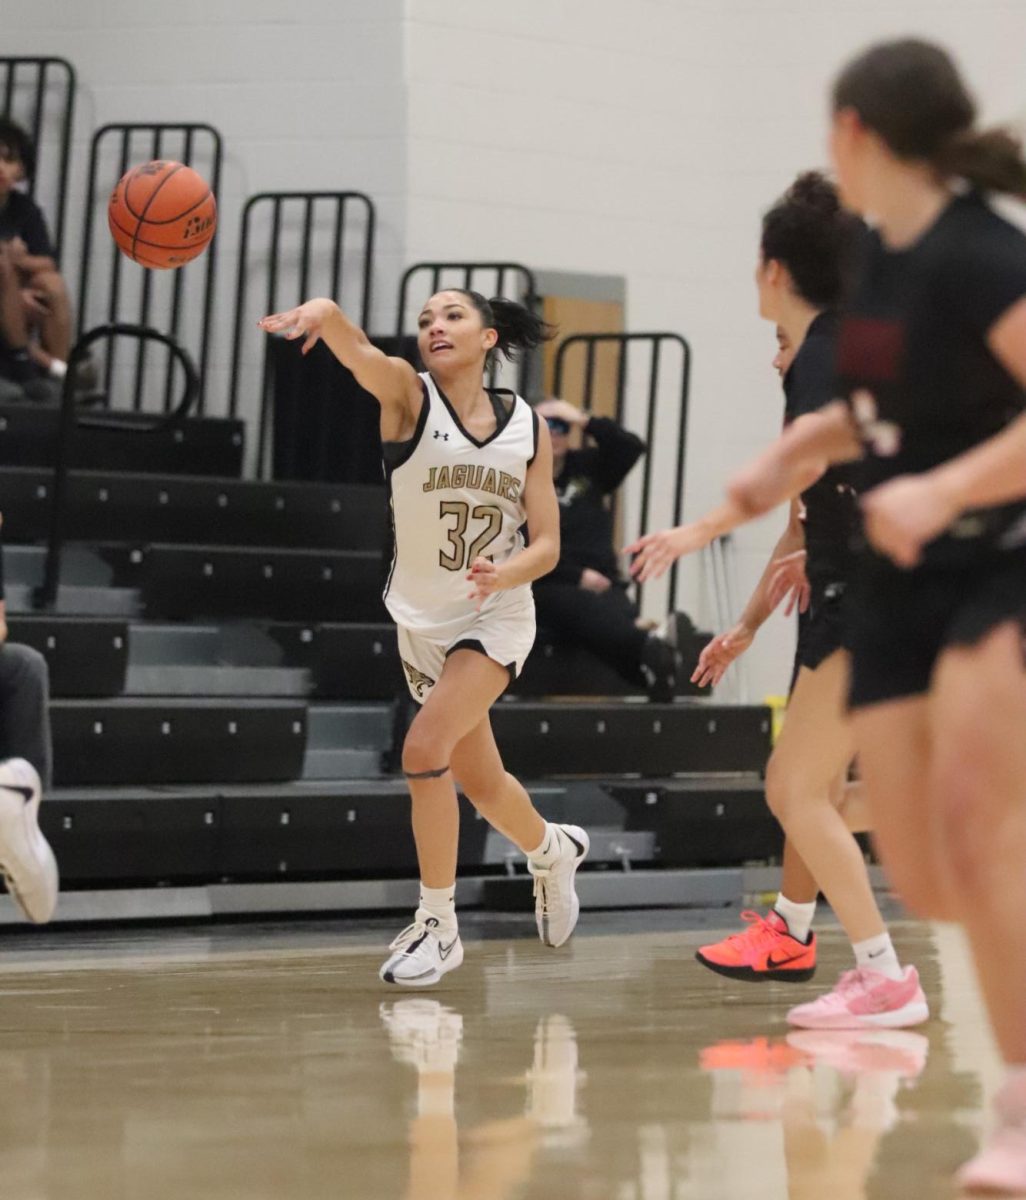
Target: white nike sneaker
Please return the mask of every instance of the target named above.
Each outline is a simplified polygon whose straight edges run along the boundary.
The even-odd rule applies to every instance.
[[[541,867],[528,860],[528,870],[534,878],[534,888],[536,923],[540,939],[546,946],[558,947],[565,943],[573,933],[578,920],[580,906],[575,887],[575,876],[578,868],[588,853],[590,841],[586,832],[577,825],[555,825],[560,841],[560,856],[549,867]]]
[[[463,960],[463,948],[457,929],[442,929],[436,917],[418,918],[401,932],[388,948],[393,952],[380,969],[379,976],[383,982],[412,987],[423,987],[438,983],[442,976],[460,966]]]
[[[51,848],[38,826],[38,812],[41,799],[41,781],[34,767],[24,759],[13,758],[0,763],[0,868],[11,896],[28,919],[36,923],[46,923],[52,918],[57,904],[59,881],[57,864]]]

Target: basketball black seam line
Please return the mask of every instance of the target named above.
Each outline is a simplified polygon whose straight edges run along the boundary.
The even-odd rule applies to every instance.
[[[175,217],[160,221],[146,219],[145,223],[157,226],[171,224],[187,216],[202,204],[209,198],[213,197],[212,189],[208,187],[206,193],[194,204]]]
[[[129,202],[131,182],[137,177],[137,173],[147,164],[141,164],[128,172],[128,180],[125,184],[124,191],[125,206],[131,215],[138,220],[142,220],[143,216],[136,212]],[[167,173],[147,199],[142,213],[144,213],[155,195],[167,180],[173,176],[184,164],[176,164],[174,169]]]
[[[127,238],[131,238],[133,242],[133,247],[139,244],[146,246],[163,250],[192,250],[196,248],[196,243],[168,245],[152,242],[141,238],[129,231],[116,220],[108,214],[110,222]]]
[[[136,217],[141,225],[145,219],[145,214],[164,185],[182,168],[183,164],[176,164],[175,168],[164,177],[150,195],[141,214]],[[134,257],[136,244],[138,239],[138,229],[133,239],[132,253]],[[126,184],[125,194],[127,206],[129,188],[130,184]],[[136,215],[130,207],[129,211]]]

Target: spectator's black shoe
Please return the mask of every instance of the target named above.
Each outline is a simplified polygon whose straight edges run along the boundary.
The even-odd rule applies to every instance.
[[[680,657],[674,646],[661,637],[650,634],[643,647],[641,668],[646,680],[649,698],[654,702],[665,703],[672,702],[676,694],[679,661]]]

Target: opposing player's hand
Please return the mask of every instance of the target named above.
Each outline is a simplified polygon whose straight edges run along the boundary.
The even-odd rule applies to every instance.
[[[740,623],[726,633],[714,637],[701,653],[696,667],[690,681],[702,687],[718,684],[731,663],[751,646],[755,633],[744,625]]]
[[[645,535],[625,548],[625,552],[635,556],[630,567],[631,575],[641,583],[661,577],[679,557],[698,551],[709,544],[710,538],[702,523],[695,523],[676,527]]]
[[[6,241],[7,252],[9,260],[13,266],[20,267],[21,265],[28,256],[28,246],[20,236],[14,236]]]
[[[947,492],[928,475],[898,477],[867,492],[862,498],[866,535],[871,544],[900,567],[911,568],[920,561],[923,547],[949,527],[958,515],[959,509]]]
[[[304,339],[301,349],[303,354],[308,353],[320,338],[322,326],[327,318],[338,309],[334,301],[326,298],[316,298],[290,310],[264,317],[258,322],[258,326],[266,332],[283,334],[288,340]]]
[[[475,601],[478,610],[487,597],[501,589],[501,579],[499,567],[489,559],[478,556],[473,562],[466,578],[472,585],[472,589],[469,593],[469,598]]]
[[[804,549],[784,556],[773,563],[767,591],[767,601],[770,611],[774,611],[786,596],[785,616],[790,616],[797,606],[798,612],[806,612],[809,605],[811,590],[805,570],[807,554]]]
[[[612,581],[602,573],[591,568],[585,568],[580,577],[579,586],[585,590],[600,593],[607,591],[612,585]]]

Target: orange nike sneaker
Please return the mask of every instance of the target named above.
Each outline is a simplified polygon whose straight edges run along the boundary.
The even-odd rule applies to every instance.
[[[783,918],[773,910],[765,919],[753,911],[746,910],[741,915],[749,926],[744,932],[731,935],[717,943],[701,947],[696,953],[697,960],[713,971],[730,978],[751,981],[774,980],[789,982],[805,982],[814,976],[816,961],[816,937],[811,932],[807,945],[792,937]]]

